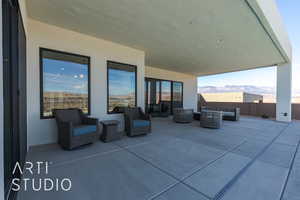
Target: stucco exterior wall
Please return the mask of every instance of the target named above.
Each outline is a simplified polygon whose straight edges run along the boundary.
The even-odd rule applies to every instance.
[[[204,98],[206,102],[242,102],[244,101],[243,97],[243,93],[241,92],[230,92],[226,93],[201,93],[202,97]]]
[[[263,96],[261,95],[252,94],[243,92],[225,92],[223,93],[201,93],[202,96],[206,102],[237,102],[252,103],[250,102],[257,103],[263,100]]]
[[[256,103],[263,102],[263,97],[264,96],[255,94],[247,93],[244,92],[243,95],[243,102],[250,103]]]
[[[122,122],[119,128],[123,129],[123,115],[119,114],[107,114],[107,70],[106,61],[108,60],[137,65],[137,105],[144,108],[144,64],[145,56],[144,52],[130,48],[111,42],[99,39],[58,27],[39,22],[28,18],[27,24],[28,28],[28,35],[27,39],[28,43],[27,73],[28,119],[28,145],[34,145],[48,143],[52,143],[57,141],[57,129],[54,119],[40,119],[40,88],[39,65],[39,47],[41,47],[74,53],[89,56],[91,57],[91,116],[99,118],[100,120],[111,119],[116,119]]]
[[[184,83],[183,90],[183,104],[184,108],[191,108],[197,111],[197,77],[192,75],[165,70],[153,67],[147,66],[145,68],[145,77],[161,79],[177,81],[180,81]]]
[[[277,66],[277,80],[276,101],[276,120],[286,122],[290,122],[292,118],[292,108],[291,104],[292,90],[292,65],[290,64],[285,64],[283,65]]]

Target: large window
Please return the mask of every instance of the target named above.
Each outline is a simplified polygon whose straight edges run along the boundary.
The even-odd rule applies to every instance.
[[[123,112],[123,107],[135,107],[137,102],[136,97],[137,84],[136,81],[137,77],[136,72],[137,69],[136,66],[109,61],[107,63],[107,75],[108,93],[107,98],[108,108],[108,113],[119,113]]]
[[[90,103],[89,93],[90,89],[89,84],[90,80],[89,79],[90,57],[78,55],[57,51],[41,48],[40,51],[40,57],[41,99],[41,118],[48,118],[52,117],[52,110],[55,109],[78,108],[82,109],[84,113],[89,114],[90,108]]]

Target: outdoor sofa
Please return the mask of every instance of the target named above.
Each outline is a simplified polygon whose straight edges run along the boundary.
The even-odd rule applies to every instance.
[[[205,110],[222,111],[223,115],[223,120],[235,121],[239,121],[240,115],[240,108],[226,108],[212,107],[208,107],[204,106],[206,107],[201,107],[201,113],[202,115],[202,111]]]
[[[81,109],[74,108],[70,109],[53,109],[53,113],[57,123],[58,131],[58,142],[60,146],[64,149],[70,150],[83,145],[95,142],[95,141],[99,140],[100,134],[99,127],[99,123],[98,119],[88,117],[84,115]]]

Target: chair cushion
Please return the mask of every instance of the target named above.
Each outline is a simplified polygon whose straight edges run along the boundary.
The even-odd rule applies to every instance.
[[[133,120],[133,126],[136,128],[141,127],[145,127],[150,126],[150,121],[144,120]]]
[[[95,125],[85,125],[83,126],[78,126],[73,129],[73,136],[78,136],[91,133],[94,132],[98,131],[97,130],[97,126]]]
[[[223,112],[223,116],[230,116],[234,117],[235,115],[235,113],[233,112]]]

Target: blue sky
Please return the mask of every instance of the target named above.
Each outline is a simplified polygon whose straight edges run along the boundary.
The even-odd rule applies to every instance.
[[[43,59],[44,69],[44,92],[68,92],[73,93],[88,94],[88,76],[87,65],[57,60],[47,59]],[[131,94],[135,92],[135,73],[111,69],[110,70],[110,80],[109,78],[110,85],[109,89],[111,95],[126,95]]]
[[[78,93],[87,94],[88,90],[88,70],[87,65],[79,64],[75,63],[49,59],[43,59],[44,69],[43,67],[44,73],[44,92],[63,92]]]
[[[109,89],[110,95],[126,95],[131,94],[135,92],[135,73],[133,72],[129,72],[112,69],[110,69],[109,72],[110,76],[109,77]]]
[[[214,86],[237,85],[250,85],[259,86],[276,87],[276,67],[270,67],[268,68],[264,68],[246,71],[237,72],[201,77],[198,80],[198,86]],[[296,90],[300,89],[300,32],[300,0],[277,0],[278,7],[282,16],[292,44],[293,46],[293,95],[295,95]]]

